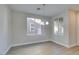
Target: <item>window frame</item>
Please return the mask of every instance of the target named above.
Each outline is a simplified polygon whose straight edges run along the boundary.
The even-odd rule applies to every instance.
[[[36,33],[38,32],[32,33],[33,31],[30,29],[33,28],[35,29],[35,32],[37,28],[36,27],[32,27],[32,24],[36,25],[36,23],[35,22],[31,23],[33,22],[29,22],[30,23],[29,27],[30,25],[29,30],[27,28],[27,35],[33,35],[31,36],[38,35],[42,35],[42,29],[40,24],[41,34]],[[27,21],[28,22],[28,18],[33,19],[30,17],[27,17]],[[38,19],[40,18],[32,18],[34,19]],[[27,23],[27,27],[28,27],[28,23]],[[32,20],[32,21],[33,21],[34,20]]]

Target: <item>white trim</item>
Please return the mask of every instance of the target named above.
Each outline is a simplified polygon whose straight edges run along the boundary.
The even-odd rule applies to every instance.
[[[50,40],[53,42],[62,46],[67,47],[65,48],[70,48],[68,45],[58,42],[54,40]]]
[[[77,44],[73,44],[69,46],[70,48],[76,46],[77,46]]]
[[[78,45],[76,44],[68,45],[58,42],[54,40],[52,40],[52,42],[56,42],[55,43],[63,46],[69,48],[76,46]]]
[[[46,42],[50,40],[45,40],[43,41],[39,41],[35,42],[23,43],[15,44],[11,46],[13,47],[25,45],[37,43]]]
[[[9,46],[5,51],[3,54],[4,55],[6,55],[9,50],[10,50],[12,46]]]

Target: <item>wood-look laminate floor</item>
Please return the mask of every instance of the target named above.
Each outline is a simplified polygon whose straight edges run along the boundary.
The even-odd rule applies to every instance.
[[[8,51],[7,55],[78,55],[79,53],[79,47],[77,47],[67,48],[52,42],[45,42],[41,43],[33,44],[21,46],[11,48],[9,52]]]

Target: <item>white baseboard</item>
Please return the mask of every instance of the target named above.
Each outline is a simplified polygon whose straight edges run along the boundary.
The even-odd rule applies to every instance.
[[[76,46],[77,46],[77,44],[73,44],[69,46],[70,48]]]
[[[6,51],[2,54],[5,55],[6,55],[9,50],[10,50],[12,46],[10,46],[6,49],[8,50],[4,50]]]
[[[68,45],[58,42],[54,40],[51,41],[54,42],[65,47],[69,48],[73,47],[78,45],[76,44]]]
[[[69,46],[62,43],[58,42],[54,40],[50,40],[53,42],[62,46],[66,47],[67,48],[71,48]]]
[[[50,40],[43,40],[45,41],[41,41],[33,42],[25,43],[15,44],[11,46],[13,47],[25,45],[37,43],[46,42]]]

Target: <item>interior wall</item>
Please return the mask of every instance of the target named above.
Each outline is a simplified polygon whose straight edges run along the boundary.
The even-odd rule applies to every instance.
[[[57,15],[53,17],[52,16],[52,21],[51,22],[53,23],[52,27],[53,31],[52,34],[53,38],[51,39],[52,41],[64,46],[68,47],[72,47],[77,45],[77,40],[76,36],[77,38],[76,30],[77,32],[77,28],[76,25],[77,27],[76,21],[77,23],[76,18],[77,14],[76,16],[76,11],[71,10],[67,10],[67,11],[62,12]],[[59,18],[59,17],[63,17],[64,22],[63,20],[64,28],[64,32],[63,36],[57,35],[54,34],[54,19]],[[79,16],[77,17],[78,19],[79,17]],[[79,14],[78,13],[78,15],[79,15]],[[79,29],[78,28],[78,30],[79,30]],[[78,33],[78,35],[79,35],[79,34]]]
[[[52,39],[51,40],[56,43],[64,46],[68,47],[69,43],[69,23],[68,19],[69,21],[68,15],[68,11],[64,11],[58,14],[53,17],[52,18],[51,23],[52,21]],[[63,36],[58,36],[54,34],[54,19],[56,18],[60,18],[58,17],[63,17],[64,28],[64,32]]]
[[[77,12],[77,45],[79,45],[79,12]]]
[[[9,32],[10,28],[8,27],[11,27],[7,25],[10,25],[8,23],[10,19],[9,15],[10,17],[9,13],[10,15],[10,11],[7,6],[3,5],[0,5],[0,54],[5,54],[8,50],[11,44],[10,45],[11,39],[10,37],[9,39]]]
[[[69,13],[68,17],[69,15],[69,45],[72,46],[76,46],[77,44],[77,32],[76,34],[77,28],[77,15],[76,11],[72,10],[69,10],[68,14]]]
[[[49,17],[45,17],[33,14],[25,13],[24,12],[12,11],[12,18],[13,26],[12,24],[13,28],[13,46],[15,46],[25,44],[35,43],[39,42],[48,41],[50,40],[50,31],[49,33],[50,29],[50,22],[49,25],[45,26],[47,25],[43,26],[42,31],[43,29],[43,34],[41,35],[32,35],[34,36],[30,35],[27,35],[26,31],[27,33],[27,26],[26,28],[27,23],[25,23],[26,18],[28,17],[32,17],[45,19],[49,21],[51,18]]]

